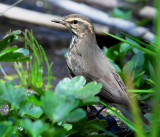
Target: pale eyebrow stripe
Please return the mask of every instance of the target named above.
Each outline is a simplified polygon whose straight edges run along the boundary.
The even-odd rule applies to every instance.
[[[69,18],[65,21],[70,21],[77,20],[86,24],[91,27],[92,27],[91,23],[90,23],[87,21],[80,18]]]

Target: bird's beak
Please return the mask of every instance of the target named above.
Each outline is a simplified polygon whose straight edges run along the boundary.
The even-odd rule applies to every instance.
[[[53,21],[51,22],[58,23],[64,25],[66,25],[68,23],[66,22],[62,19],[54,19],[50,21]]]

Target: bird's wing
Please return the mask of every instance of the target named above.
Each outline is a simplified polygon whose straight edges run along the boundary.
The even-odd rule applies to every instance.
[[[115,73],[114,71],[109,74],[106,74],[100,77],[97,76],[89,73],[86,73],[82,74],[87,80],[88,81],[96,81],[100,83],[102,83],[103,87],[101,91],[100,91],[98,95],[99,95],[105,99],[110,102],[115,103],[121,104],[128,105],[129,101],[128,93],[124,84],[122,80],[119,75],[118,75],[116,71]]]

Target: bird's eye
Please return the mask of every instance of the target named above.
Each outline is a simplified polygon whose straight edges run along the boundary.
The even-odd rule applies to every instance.
[[[76,20],[74,20],[73,23],[76,24],[79,22]]]

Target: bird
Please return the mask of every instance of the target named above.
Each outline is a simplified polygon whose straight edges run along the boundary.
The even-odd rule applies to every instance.
[[[100,100],[104,101],[106,103],[111,103],[116,105],[114,106],[120,106],[121,109],[124,116],[130,120],[133,119],[125,112],[129,110],[130,104],[130,99],[125,85],[121,78],[114,68],[109,60],[103,53],[99,47],[97,43],[96,36],[94,30],[94,28],[91,21],[88,17],[78,14],[72,14],[67,16],[63,19],[55,19],[51,20],[52,22],[64,25],[68,30],[71,34],[72,38],[70,43],[68,55],[66,60],[68,69],[72,77],[81,75],[84,76],[87,81],[87,82],[94,81],[101,83],[103,85],[101,91],[97,94],[100,98]],[[143,121],[147,124],[148,124],[147,118],[146,120],[144,116],[142,116]]]

